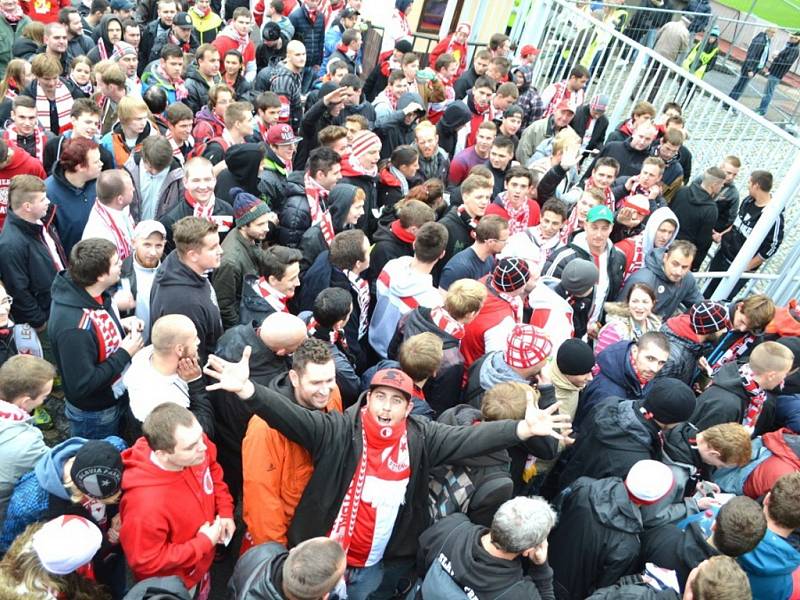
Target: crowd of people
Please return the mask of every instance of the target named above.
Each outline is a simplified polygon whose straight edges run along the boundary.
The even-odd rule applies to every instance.
[[[460,598],[774,600],[798,597],[800,581],[800,310],[736,288],[728,301],[709,300],[717,284],[699,285],[698,270],[726,271],[772,200],[773,174],[760,168],[740,177],[741,159],[722,150],[714,164],[694,165],[681,104],[639,101],[622,123],[609,123],[606,113],[619,99],[585,91],[598,63],[576,61],[539,91],[532,81],[539,50],[496,33],[469,58],[470,23],[461,23],[425,57],[414,50],[409,0],[396,0],[375,66],[364,65],[361,0],[230,0],[84,0],[80,3],[0,0],[0,554],[0,597],[59,599],[210,598],[219,559],[239,558],[227,584],[229,598],[454,600]],[[779,217],[746,268],[754,271],[777,252],[784,235]],[[63,414],[71,436],[51,447],[41,433]]]

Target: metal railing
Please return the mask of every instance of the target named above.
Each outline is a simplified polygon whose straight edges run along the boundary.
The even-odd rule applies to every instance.
[[[763,272],[780,273],[782,277],[769,284],[760,283],[756,286],[776,294],[775,301],[783,301],[785,296],[795,292],[794,280],[796,272],[800,272],[800,246],[797,242],[800,222],[800,141],[746,107],[647,48],[635,42],[591,16],[576,9],[574,4],[565,0],[539,0],[520,35],[520,43],[531,43],[542,49],[533,71],[533,84],[541,90],[549,84],[564,78],[575,65],[583,63],[592,73],[587,88],[587,99],[597,93],[607,94],[613,103],[608,112],[611,128],[628,117],[636,101],[646,99],[659,107],[670,100],[682,103],[689,136],[687,143],[693,154],[693,172],[698,173],[710,166],[718,165],[724,156],[735,155],[743,161],[739,183],[742,198],[747,195],[746,185],[750,171],[766,168],[773,174],[776,184],[770,213],[785,207],[785,239],[777,255],[763,266]],[[758,247],[755,231],[729,271],[729,275],[720,289],[731,289]],[[762,240],[767,231],[766,222],[759,229]],[[592,45],[599,35],[601,43]]]

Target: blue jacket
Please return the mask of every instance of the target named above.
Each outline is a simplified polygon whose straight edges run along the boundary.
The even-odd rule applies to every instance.
[[[22,476],[15,487],[9,502],[5,520],[0,538],[0,552],[6,552],[16,537],[29,525],[47,517],[51,494],[65,501],[70,501],[70,494],[63,484],[63,471],[65,462],[76,455],[79,449],[88,441],[84,438],[72,437],[54,447],[39,460],[33,470]],[[104,439],[122,451],[127,447],[122,439],[113,436]]]
[[[630,348],[636,343],[628,340],[623,340],[608,347],[597,356],[597,364],[600,370],[598,374],[582,392],[573,425],[576,430],[583,419],[595,405],[610,397],[634,400],[643,398],[646,387],[641,385],[631,363],[630,354]]]
[[[800,394],[793,394],[778,396],[776,410],[776,423],[783,427],[787,427],[795,431],[800,431]]]
[[[750,582],[753,599],[787,600],[791,595],[793,590],[792,572],[800,566],[800,552],[785,539],[768,529],[764,537],[754,550],[738,558],[738,562],[746,573]]]
[[[321,65],[324,53],[325,21],[320,11],[314,23],[309,20],[307,12],[303,4],[299,4],[289,15],[289,19],[295,29],[294,39],[302,41],[305,46],[307,54],[307,65],[308,67]]]
[[[88,219],[94,204],[96,196],[95,189],[96,180],[91,180],[82,188],[75,187],[65,178],[62,165],[56,164],[52,175],[45,180],[47,196],[56,207],[55,220],[56,227],[66,256],[68,257],[73,246],[81,239],[85,225]]]

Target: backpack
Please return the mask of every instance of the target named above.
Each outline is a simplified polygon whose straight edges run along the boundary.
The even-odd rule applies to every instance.
[[[466,514],[473,523],[489,526],[494,513],[503,502],[512,498],[514,485],[506,465],[496,464],[484,466],[451,465],[432,470],[429,485],[429,511],[432,521],[437,521],[446,516],[458,512]]]
[[[446,556],[442,551],[453,533],[463,526],[471,526],[471,523],[462,523],[453,529],[447,536],[439,549],[438,554],[427,571],[421,583],[417,583],[414,598],[425,600],[466,600],[475,596],[469,594],[453,580],[450,563]]]
[[[223,153],[228,149],[230,145],[228,141],[221,136],[218,136],[196,143],[187,156],[187,160],[197,157],[202,157],[208,149],[209,144],[216,143],[221,146]]]

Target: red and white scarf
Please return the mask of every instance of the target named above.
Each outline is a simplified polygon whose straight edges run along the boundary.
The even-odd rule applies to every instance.
[[[433,322],[438,328],[459,340],[463,339],[465,332],[464,325],[460,323],[455,319],[442,307],[435,307],[431,309],[431,318]]]
[[[237,43],[237,50],[244,56],[250,41],[249,32],[241,36],[232,25],[227,25],[219,35],[222,37],[227,37],[233,40]]]
[[[160,62],[157,62],[153,68],[157,76],[162,79],[170,85],[172,85],[175,91],[177,101],[182,101],[188,97],[188,93],[183,79],[179,77],[174,80],[170,79],[166,74]]]
[[[84,308],[78,329],[93,330],[97,339],[98,349],[98,364],[106,361],[108,357],[119,349],[122,339],[122,332],[115,319],[105,308],[95,309]],[[119,398],[125,390],[121,375],[111,383],[115,398]]]
[[[457,208],[457,212],[459,216],[470,229],[470,235],[473,240],[476,236],[475,231],[477,227],[479,219],[471,216],[469,214],[466,210],[466,206],[462,204]]]
[[[359,317],[358,340],[362,339],[367,333],[369,324],[368,319],[368,313],[370,304],[369,283],[357,274],[349,270],[343,270],[348,279],[353,289],[357,293],[359,308]]]
[[[5,94],[5,98],[12,100],[18,95],[18,87],[16,83],[13,79],[9,79],[7,83],[7,88]]]
[[[395,426],[382,426],[365,406],[361,409],[362,435],[362,452],[329,536],[340,544],[347,554],[347,565],[356,567],[369,566],[376,563],[382,558],[400,508],[405,501],[405,494],[411,472],[406,420]],[[356,538],[359,543],[352,545]]]
[[[745,364],[739,367],[739,373],[743,387],[749,398],[749,404],[742,419],[742,423],[750,432],[754,431],[757,422],[767,398],[766,391],[761,388],[759,384],[755,381],[752,370],[749,364]]]
[[[561,231],[561,240],[563,244],[569,243],[570,238],[573,234],[573,233],[583,228],[579,222],[578,208],[576,205],[572,210],[566,222]]]
[[[331,328],[328,331],[328,340],[331,344],[343,346],[346,350],[347,346],[347,341],[343,330]],[[312,317],[307,324],[307,331],[308,337],[314,337],[319,331],[320,335],[324,335],[325,329],[320,327],[318,321]]]
[[[529,226],[530,214],[530,206],[527,199],[523,199],[521,206],[514,208],[507,199],[504,192],[501,200],[509,217],[508,221],[509,227],[509,235],[513,235],[517,233],[525,232]]]
[[[128,216],[120,212],[123,223],[118,223],[113,214],[103,205],[97,200],[92,209],[114,237],[114,241],[120,261],[124,261],[133,252],[132,244],[133,232]]]
[[[31,415],[21,408],[16,405],[0,399],[0,421],[24,422],[30,419]]]
[[[24,13],[19,3],[16,3],[13,9],[9,11],[7,10],[0,9],[0,14],[7,22],[11,23],[15,23],[22,19],[24,15]]]
[[[640,234],[632,238],[633,246],[632,260],[625,272],[623,283],[631,275],[641,269],[644,265],[645,256],[644,251],[644,234]]]
[[[523,300],[518,296],[514,296],[496,289],[490,279],[487,279],[485,285],[488,291],[505,301],[512,307],[514,314],[514,318],[516,322],[521,322],[523,315],[523,307],[524,309]]]
[[[41,231],[43,244],[45,244],[50,254],[54,266],[57,272],[64,270],[66,261],[59,249],[58,245],[46,226],[39,220],[38,224],[42,225]]]
[[[214,203],[213,200],[207,205],[201,203],[192,197],[189,191],[185,191],[184,197],[186,201],[193,209],[193,216],[199,218],[211,221],[213,216]]]
[[[183,165],[185,162],[186,158],[183,152],[183,147],[187,145],[190,149],[194,147],[195,143],[193,136],[189,135],[186,141],[183,145],[179,145],[172,134],[171,130],[167,130],[165,137],[168,139],[173,150],[173,156]]]
[[[555,108],[560,104],[563,99],[568,99],[569,95],[567,81],[563,80],[564,81],[557,82],[553,84],[554,90],[554,94],[544,112],[542,117],[547,117],[551,115],[555,112]]]
[[[33,130],[34,139],[35,157],[41,162],[43,162],[43,157],[46,135],[39,123],[37,122]],[[6,128],[3,138],[12,145],[17,146],[17,142],[19,135],[16,126],[13,122],[8,122]]]
[[[398,100],[397,96],[396,96],[389,85],[383,91],[384,96],[388,102],[392,110],[392,111],[397,110],[397,106]]]
[[[615,207],[616,201],[612,192],[610,186],[602,187],[593,181],[592,177],[589,177],[587,181],[584,189],[589,189],[593,187],[598,189],[602,191],[604,195],[604,203],[610,210],[614,211]]]
[[[56,87],[54,100],[56,105],[56,110],[58,117],[59,130],[58,133],[61,134],[71,129],[70,115],[74,100],[65,84],[59,79]],[[36,106],[38,120],[43,129],[47,130],[51,130],[51,122],[50,101],[47,97],[42,89],[41,85],[37,85]]]
[[[312,226],[319,225],[326,244],[330,247],[335,234],[329,209],[324,205],[330,192],[321,185],[306,171],[304,178],[304,185],[309,206]]]
[[[288,297],[277,290],[268,283],[264,277],[260,277],[253,285],[254,291],[272,307],[277,312],[289,312],[287,304]]]
[[[751,334],[746,334],[738,337],[715,362],[710,365],[714,373],[715,373],[724,365],[737,360],[747,352],[755,341],[756,337]]]

